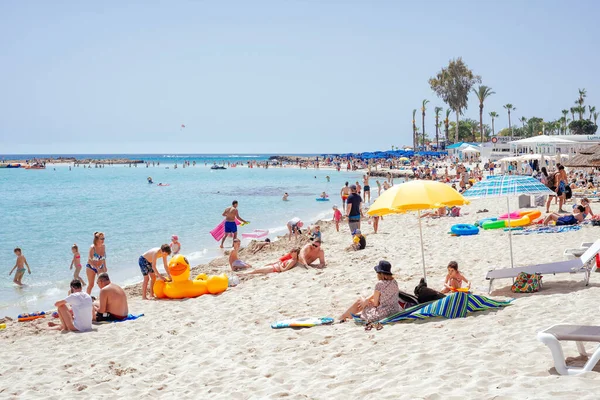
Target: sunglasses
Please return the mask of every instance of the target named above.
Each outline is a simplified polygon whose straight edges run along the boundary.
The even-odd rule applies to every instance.
[[[105,239],[106,238],[102,237],[98,239],[104,241]]]

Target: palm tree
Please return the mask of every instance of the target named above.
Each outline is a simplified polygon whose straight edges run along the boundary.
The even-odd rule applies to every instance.
[[[413,150],[417,151],[416,150],[417,142],[416,132],[417,132],[415,120],[416,116],[417,109],[413,109],[412,116],[413,134]]]
[[[579,97],[577,101],[575,102],[580,105],[578,106],[583,106],[585,97],[586,97],[586,90],[585,88],[583,89],[578,89],[579,95]]]
[[[579,120],[582,120],[583,118],[583,114],[584,114],[586,110],[585,106],[584,106],[580,104],[580,100],[579,99],[575,101],[575,104],[579,104],[574,108],[575,114],[576,112],[579,116]]]
[[[480,85],[477,90],[473,89],[473,92],[477,95],[479,102],[480,125],[481,144],[484,139],[483,128],[483,116],[484,102],[486,98],[495,93],[491,88],[484,85]]]
[[[515,111],[517,109],[511,104],[509,103],[503,106],[508,112],[508,115],[509,129],[511,133],[511,141],[513,138],[513,134],[510,117],[511,111]]]
[[[452,110],[449,108],[447,109],[446,110],[446,116],[444,120],[445,130],[445,143],[447,146],[448,141],[449,131],[449,117]]]
[[[596,107],[594,106],[588,106],[590,115],[591,116],[587,119],[591,120],[594,112],[596,111]]]
[[[442,107],[436,107],[434,108],[435,116],[436,138],[436,149],[439,149],[439,120],[440,114],[443,109]]]
[[[597,125],[597,120],[600,114],[599,112],[594,112],[593,114],[594,124]]]
[[[499,113],[498,115],[495,111],[493,111],[489,113],[490,118],[491,116],[492,122],[492,135],[495,136],[494,120],[499,117]]]
[[[527,122],[527,118],[523,116],[518,120],[522,123],[523,127],[523,132],[526,137],[527,135],[525,133],[525,127]]]
[[[563,114],[563,121],[562,121],[564,126],[564,130],[563,134],[566,134],[566,129],[567,129],[566,125],[566,121],[570,110],[564,109],[560,112]]]
[[[423,100],[422,103],[422,109],[421,107],[422,115],[422,128],[423,146],[423,150],[425,150],[425,134],[426,136],[424,124],[425,120],[426,110],[426,106],[429,102],[429,100]]]
[[[481,77],[473,73],[459,56],[459,58],[450,60],[448,67],[443,67],[437,74],[428,81],[432,90],[456,113],[455,140],[458,140],[459,130],[459,117],[468,107],[468,96],[473,86],[477,83],[481,83]]]
[[[570,112],[572,115],[572,120],[575,120],[575,117],[576,107],[572,107],[570,108]]]
[[[560,123],[559,132],[563,131],[563,134],[566,134],[566,124],[567,118],[564,116],[557,121]]]

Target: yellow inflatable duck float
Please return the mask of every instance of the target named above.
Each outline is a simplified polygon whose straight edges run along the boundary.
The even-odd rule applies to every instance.
[[[186,258],[182,255],[177,255],[169,261],[168,268],[173,281],[169,282],[158,280],[156,281],[153,288],[156,298],[166,298],[177,299],[197,297],[206,294],[216,294],[224,292],[228,287],[228,277],[224,274],[210,277],[205,274],[198,275],[194,280],[190,280],[190,265]]]

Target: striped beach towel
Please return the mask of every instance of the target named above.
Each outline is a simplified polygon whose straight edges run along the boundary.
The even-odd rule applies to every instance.
[[[513,231],[512,235],[527,235],[532,234],[553,233],[561,233],[573,231],[577,231],[581,229],[581,226],[577,225],[568,225],[566,226],[544,226],[527,228],[519,231]]]
[[[442,317],[450,319],[466,317],[468,313],[507,306],[513,300],[505,301],[500,301],[491,299],[484,296],[476,295],[470,293],[456,292],[442,299],[427,303],[417,305],[386,318],[377,322],[384,324],[389,324],[407,320],[421,320],[433,317]],[[356,324],[366,324],[366,322],[358,316],[353,316]]]

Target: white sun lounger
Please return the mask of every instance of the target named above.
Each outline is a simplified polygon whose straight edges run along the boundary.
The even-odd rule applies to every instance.
[[[591,356],[585,352],[584,342],[593,342],[600,343],[600,326],[562,325],[555,325],[543,331],[538,333],[537,338],[543,343],[548,346],[551,352],[557,372],[562,375],[576,375],[591,371],[600,359],[600,344]],[[566,364],[564,355],[560,341],[575,341],[580,355],[589,357],[583,368],[569,367]]]
[[[491,293],[493,281],[496,279],[511,278],[516,278],[522,272],[530,274],[537,273],[543,275],[562,273],[583,273],[585,285],[588,285],[593,262],[595,258],[596,254],[600,253],[600,239],[593,243],[580,257],[571,260],[527,266],[511,268],[497,269],[488,271],[485,279],[490,280],[489,289]]]

